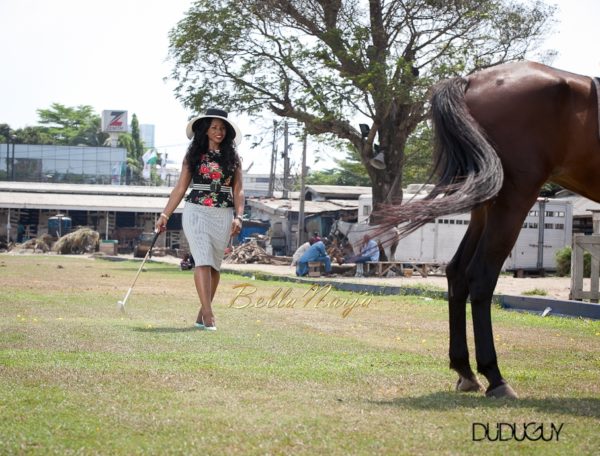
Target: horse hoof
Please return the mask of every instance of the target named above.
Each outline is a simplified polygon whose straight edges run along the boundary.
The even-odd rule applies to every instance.
[[[514,390],[506,383],[486,392],[486,397],[515,399],[518,399],[518,396]]]
[[[483,386],[476,377],[473,377],[473,380],[462,377],[459,377],[456,386],[456,391],[463,392],[478,392],[484,390]]]

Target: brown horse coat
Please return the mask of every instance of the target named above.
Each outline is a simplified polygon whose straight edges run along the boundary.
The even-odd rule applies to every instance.
[[[386,216],[387,226],[398,226],[407,233],[440,216],[471,210],[471,223],[447,270],[449,301],[450,345],[450,366],[459,373],[458,390],[467,391],[479,389],[481,385],[470,367],[466,333],[466,301],[470,297],[472,309],[477,368],[489,381],[487,395],[517,397],[503,378],[498,367],[491,324],[491,300],[501,268],[517,237],[527,213],[538,196],[541,186],[547,181],[551,181],[593,200],[600,201],[600,144],[598,126],[598,98],[592,78],[562,71],[532,62],[519,62],[496,66],[463,78],[455,78],[441,82],[434,90],[431,102],[436,146],[436,171],[440,179],[427,199],[397,207]]]

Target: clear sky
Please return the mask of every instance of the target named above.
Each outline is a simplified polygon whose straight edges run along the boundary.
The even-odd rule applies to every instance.
[[[189,0],[106,0],[101,2],[80,0],[0,0],[0,123],[8,123],[13,129],[38,124],[37,109],[48,108],[54,102],[68,106],[91,105],[99,114],[106,109],[123,109],[136,114],[141,124],[155,124],[155,143],[158,150],[180,161],[186,147],[185,126],[191,114],[174,97],[174,83],[162,80],[170,74],[171,66],[166,60],[168,49],[168,33],[184,15],[193,2]],[[556,30],[545,46],[560,52],[552,66],[582,74],[600,75],[600,52],[597,47],[600,18],[600,0],[545,0],[558,6]],[[252,172],[268,172],[270,165],[270,149],[254,150],[249,149],[249,141],[244,141],[240,148],[246,166],[254,161]],[[246,118],[235,116],[245,133],[257,134],[260,130]],[[298,163],[301,150],[298,143],[291,151]],[[314,165],[309,153],[308,166]]]

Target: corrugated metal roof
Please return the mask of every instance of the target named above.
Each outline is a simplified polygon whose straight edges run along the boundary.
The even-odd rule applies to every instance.
[[[153,212],[160,213],[164,208],[173,188],[169,187],[65,184],[53,183],[8,182],[0,182],[0,207],[9,208],[67,210]],[[356,210],[358,206],[358,200],[336,200],[323,201],[305,201],[305,213],[314,214],[331,211],[348,210]],[[287,199],[257,199],[247,198],[248,203],[257,207],[261,207],[269,212],[284,214],[290,210],[298,213],[300,201]],[[182,200],[176,212],[182,212],[184,204]]]
[[[62,183],[17,182],[14,182],[0,181],[0,192],[50,193],[85,194],[121,195],[156,196],[169,196],[173,188],[164,186],[139,186],[117,185],[66,184]]]
[[[23,182],[0,182],[0,207],[9,208],[67,210],[113,211],[152,212],[160,213],[164,209],[171,191],[172,187],[99,185]],[[176,212],[182,212],[184,203],[182,201]]]
[[[361,186],[349,186],[327,185],[307,185],[306,188],[308,190],[312,190],[319,193],[323,195],[335,195],[354,196],[364,194],[371,194],[372,190],[371,187]]]
[[[327,201],[347,209],[357,209],[358,207],[358,200],[338,199],[328,199]]]
[[[38,192],[34,193],[14,192],[0,192],[0,207],[7,208],[37,209],[68,210],[111,211],[140,212],[159,213],[163,211],[169,197],[144,196],[137,196],[94,194],[47,193]],[[180,213],[183,209],[184,203],[183,200],[176,211]]]
[[[584,197],[577,195],[571,195],[573,196],[562,197],[556,199],[569,201],[572,203],[573,215],[579,217],[584,216],[589,217],[593,216],[591,210],[600,211],[600,204]]]
[[[299,212],[300,202],[296,200],[280,199],[248,199],[247,204],[273,214],[277,213],[284,214],[290,211],[295,212]],[[304,211],[309,214],[343,210],[354,210],[358,209],[358,202],[345,200],[344,205],[337,204],[331,201],[305,201]]]

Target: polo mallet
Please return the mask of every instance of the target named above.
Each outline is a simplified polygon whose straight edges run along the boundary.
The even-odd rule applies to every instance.
[[[125,305],[139,276],[145,263],[151,256],[151,251],[155,244],[159,235],[160,235],[161,231],[156,231],[154,236],[147,252],[138,270],[136,275],[123,300],[118,301],[117,307],[121,312],[125,312]]]

